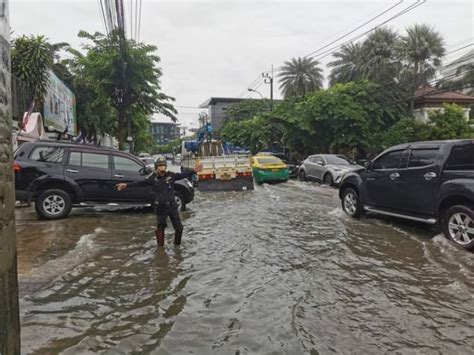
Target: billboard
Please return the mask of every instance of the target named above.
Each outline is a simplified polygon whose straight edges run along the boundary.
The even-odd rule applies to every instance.
[[[76,101],[74,93],[51,71],[49,71],[49,85],[46,93],[44,97],[44,116],[43,114],[44,125],[47,127],[51,126],[58,131],[65,132],[69,135],[76,136]]]

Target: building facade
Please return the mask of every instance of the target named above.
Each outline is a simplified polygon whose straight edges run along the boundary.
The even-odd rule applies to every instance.
[[[474,96],[467,95],[454,91],[440,91],[432,87],[424,87],[417,90],[415,95],[416,97],[414,104],[414,109],[413,113],[414,117],[424,122],[428,122],[430,113],[437,111],[443,111],[443,104],[455,104],[459,106],[463,109],[466,120],[469,120],[470,112],[470,105],[474,105]]]
[[[205,109],[206,107],[208,110],[208,116],[213,129],[216,130],[220,130],[224,121],[226,110],[231,106],[236,103],[241,102],[248,99],[240,98],[231,98],[215,97],[211,97],[198,107]]]
[[[11,95],[11,68],[9,39],[10,29],[8,19],[9,4],[7,0],[0,0],[0,49],[2,54],[0,58],[0,77],[4,78],[0,82],[0,201],[0,354],[20,354],[20,342],[17,267],[15,221],[15,201],[13,171],[12,167],[13,163],[12,136],[11,130],[12,124]]]
[[[150,126],[150,132],[152,135],[154,143],[161,145],[167,144],[169,142],[180,138],[180,125],[172,122],[152,122]]]

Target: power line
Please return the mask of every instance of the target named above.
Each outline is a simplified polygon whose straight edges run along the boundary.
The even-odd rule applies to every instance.
[[[342,36],[341,36],[320,48],[306,55],[304,58],[310,57],[311,56],[335,43],[351,34],[380,17],[389,12],[396,7],[397,7],[403,3],[403,0],[400,1],[394,5],[383,11],[374,17],[368,20],[354,29],[347,33]]]
[[[366,31],[354,37],[347,41],[321,53],[314,57],[314,59],[321,59],[330,55],[334,53],[334,51],[342,47],[343,46],[353,42],[355,40],[359,39],[368,34],[372,32],[391,21],[407,13],[424,4],[428,0],[417,0],[417,2],[409,6],[398,13],[397,13],[388,19]],[[306,58],[310,56],[317,51],[314,51],[304,57]],[[281,67],[277,69],[281,71]]]
[[[394,15],[388,19],[366,31],[354,37],[343,43],[333,47],[321,53],[317,57],[323,55],[321,58],[333,53],[336,50],[345,45],[354,41],[355,40],[360,38],[382,26],[395,19],[407,13],[424,4],[428,0],[417,0],[416,3],[410,5],[404,9]],[[355,29],[333,41],[314,51],[304,56],[306,58],[312,55],[317,53],[335,43],[341,39],[346,37],[369,23],[382,16],[401,4],[403,0],[401,1],[368,20],[362,25],[360,25]],[[284,67],[279,67],[273,70],[276,72],[281,71]]]

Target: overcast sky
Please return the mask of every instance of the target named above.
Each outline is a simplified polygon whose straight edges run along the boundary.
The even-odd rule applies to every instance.
[[[143,0],[140,40],[157,46],[163,70],[162,87],[165,93],[176,98],[176,106],[197,107],[209,97],[238,97],[262,72],[270,69],[272,64],[276,67],[292,57],[307,55],[372,18],[399,1],[358,1],[354,0],[336,1],[233,1],[161,1]],[[95,31],[104,31],[98,0],[55,1],[33,0],[10,0],[10,20],[15,36],[23,34],[43,34],[52,42],[67,42],[76,47],[80,47],[81,41],[77,36],[78,30]],[[424,5],[392,21],[387,25],[403,34],[405,28],[416,23],[425,23],[433,26],[444,36],[447,50],[456,49],[474,42],[474,2],[467,0],[428,1]],[[178,107],[180,123],[189,127],[196,125],[198,109]],[[375,26],[415,2],[405,0],[400,6],[351,35],[346,40]],[[468,51],[471,47],[447,57],[446,63]],[[269,85],[261,85],[257,89],[269,97]],[[331,60],[331,56],[321,59],[323,69],[327,72],[325,65]],[[281,97],[277,85],[275,85],[275,98]],[[124,0],[128,12],[129,0]]]

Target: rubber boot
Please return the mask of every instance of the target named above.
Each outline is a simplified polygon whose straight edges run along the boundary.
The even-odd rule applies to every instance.
[[[181,243],[182,236],[183,230],[183,228],[179,228],[181,229],[176,229],[175,232],[174,244],[176,245],[180,245]]]
[[[163,228],[159,228],[155,230],[155,233],[158,247],[160,247],[164,246],[165,236],[165,231]]]

